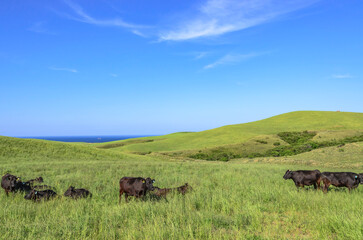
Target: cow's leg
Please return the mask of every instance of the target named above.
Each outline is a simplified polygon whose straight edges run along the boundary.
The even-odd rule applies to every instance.
[[[128,195],[129,194],[125,193],[125,198],[126,204],[128,201]]]
[[[120,189],[119,194],[119,203],[121,203],[121,197],[123,193],[123,191],[124,190]]]
[[[299,191],[301,186],[304,186],[299,183],[294,184],[296,185],[298,191]]]
[[[316,190],[318,188],[317,183],[312,184],[314,185],[314,189]]]
[[[317,181],[317,189],[320,190],[321,180],[321,179],[320,177]]]
[[[5,190],[6,195],[9,196],[9,191],[7,190]]]
[[[328,191],[328,189],[330,185],[329,183],[324,183],[324,190],[323,190],[326,194]]]

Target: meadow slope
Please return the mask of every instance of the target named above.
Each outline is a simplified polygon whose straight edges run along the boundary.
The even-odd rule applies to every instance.
[[[363,239],[363,184],[351,193],[344,189],[333,188],[326,194],[309,188],[298,191],[291,180],[285,181],[282,177],[287,169],[319,169],[323,171],[344,171],[363,172],[363,143],[359,142],[319,149],[289,157],[248,158],[236,159],[226,162],[206,161],[158,154],[137,155],[127,153],[124,148],[131,150],[138,145],[137,151],[147,151],[151,147],[174,150],[173,144],[182,144],[177,149],[195,147],[198,143],[190,143],[186,140],[189,135],[207,145],[219,139],[223,144],[228,143],[230,136],[235,136],[234,141],[245,141],[236,136],[245,131],[250,131],[251,136],[258,139],[283,131],[321,130],[316,137],[320,140],[343,137],[354,134],[362,129],[362,114],[326,112],[308,112],[308,121],[299,118],[307,112],[295,112],[248,124],[234,125],[199,133],[178,133],[166,136],[152,137],[98,144],[64,143],[40,140],[10,138],[0,136],[0,173],[10,172],[26,179],[42,176],[46,184],[54,187],[60,196],[52,201],[36,203],[26,201],[21,193],[11,194],[8,198],[1,190],[0,233],[2,239]],[[176,187],[188,182],[195,190],[183,196],[171,195],[166,200],[149,197],[139,201],[130,197],[131,202],[118,204],[118,182],[122,176],[134,176],[151,177],[157,179],[155,185],[161,187]],[[93,194],[93,198],[74,201],[61,196],[70,185],[89,189]],[[313,121],[320,116],[331,118],[324,121]],[[203,135],[210,137],[215,134],[214,141],[202,138]],[[161,144],[165,140],[168,144],[155,146],[150,144]]]
[[[283,114],[255,122],[225,126],[218,128],[200,132],[191,132],[177,133],[155,137],[148,137],[143,139],[152,141],[134,144],[129,144],[120,147],[116,147],[114,150],[129,152],[157,152],[168,151],[195,150],[214,147],[224,145],[242,143],[257,136],[262,135],[276,134],[285,131],[298,131],[311,130],[326,131],[363,130],[363,113],[339,112],[311,111],[297,111]],[[129,140],[118,141],[120,142],[128,142]]]

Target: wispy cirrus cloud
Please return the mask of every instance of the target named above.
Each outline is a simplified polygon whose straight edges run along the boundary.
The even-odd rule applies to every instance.
[[[205,57],[210,53],[208,52],[199,52],[197,53],[196,54],[195,59],[201,59]]]
[[[235,64],[239,62],[248,60],[249,59],[264,55],[265,55],[271,52],[251,52],[253,53],[243,54],[227,54],[222,57],[214,62],[210,64],[204,66],[203,69],[209,69],[214,68],[220,65]]]
[[[48,68],[51,70],[58,71],[63,71],[75,73],[78,73],[78,70],[70,68],[56,67],[52,66]]]
[[[335,79],[346,79],[353,78],[353,76],[349,74],[333,74],[331,77]]]
[[[46,22],[35,22],[34,24],[30,26],[27,30],[32,32],[46,34],[55,35],[56,33],[52,31],[49,30],[46,26]]]
[[[287,1],[275,0],[208,0],[198,8],[194,14],[182,20],[173,28],[163,31],[159,35],[159,41],[180,41],[204,37],[217,36],[231,32],[245,29],[254,26],[268,22],[282,15],[311,5],[320,0],[291,0]]]
[[[73,12],[73,14],[60,13],[62,15],[69,19],[89,24],[101,26],[112,26],[119,27],[127,29],[130,29],[132,33],[133,33],[140,36],[145,37],[145,34],[142,33],[138,30],[136,29],[148,28],[148,26],[139,25],[126,22],[120,18],[104,19],[98,19],[91,16],[83,10],[83,8],[79,5],[73,2],[68,0],[64,0],[64,2]]]

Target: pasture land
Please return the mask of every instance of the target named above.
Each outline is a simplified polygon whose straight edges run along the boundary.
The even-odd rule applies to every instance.
[[[363,131],[363,113],[339,112],[309,111],[297,111],[276,116],[258,121],[241,124],[231,125],[221,127],[209,130],[198,132],[184,132],[154,137],[139,138],[145,140],[154,140],[147,142],[140,142],[136,144],[130,144],[131,140],[123,140],[112,143],[120,142],[129,143],[122,146],[115,147],[114,150],[118,151],[142,153],[157,152],[182,151],[191,150],[198,150],[217,147],[225,145],[231,145],[243,143],[249,140],[262,135],[274,135],[281,132],[301,131],[310,130],[327,133],[333,131],[333,135],[325,134],[322,135],[323,139],[336,136],[343,137],[351,131],[359,130]],[[341,132],[340,136],[334,132]],[[101,147],[103,144],[99,144]]]
[[[345,152],[335,151],[334,147],[325,149],[330,155],[321,161],[321,150],[285,158],[253,159],[240,159],[229,162],[191,161],[176,160],[166,157],[141,156],[111,153],[107,150],[90,147],[90,155],[85,156],[85,146],[73,144],[57,143],[52,147],[43,148],[43,141],[12,139],[11,146],[16,147],[19,140],[22,146],[29,141],[31,146],[24,154],[12,155],[5,142],[0,140],[1,149],[8,149],[7,154],[0,154],[0,172],[9,171],[26,179],[43,175],[45,183],[54,187],[60,195],[71,185],[89,189],[93,194],[93,198],[75,201],[61,197],[48,202],[34,203],[23,199],[23,194],[17,194],[6,197],[4,193],[0,192],[0,202],[2,206],[0,214],[0,227],[1,237],[5,239],[167,239],[335,239],[363,239],[363,186],[349,194],[347,190],[333,189],[327,195],[313,189],[297,191],[291,180],[286,181],[281,178],[287,169],[301,169],[342,170],[363,172],[361,154],[363,150],[362,144],[344,146]],[[156,179],[155,185],[161,187],[176,187],[187,182],[196,190],[184,196],[177,195],[169,196],[167,200],[150,198],[143,200],[131,200],[127,205],[122,198],[122,203],[118,205],[118,181],[123,176],[149,176]],[[62,158],[59,154],[60,149],[68,149]],[[330,164],[329,159],[333,159],[337,165]]]
[[[344,171],[363,172],[363,144],[362,140],[317,149],[291,156],[277,157],[235,158],[227,162],[198,160],[187,157],[192,153],[211,152],[216,149],[225,149],[238,153],[248,151],[263,152],[278,146],[286,146],[294,139],[280,139],[277,134],[288,131],[315,131],[316,135],[303,134],[317,142],[332,141],[361,136],[363,128],[363,113],[311,112],[294,112],[251,123],[227,126],[198,133],[177,133],[164,136],[133,139],[100,144],[70,143],[0,137],[0,173],[9,172],[26,179],[42,176],[45,184],[53,186],[60,196],[48,202],[33,203],[24,199],[21,193],[6,195],[1,188],[0,235],[2,239],[363,239],[363,184],[351,193],[344,189],[333,188],[326,194],[309,188],[298,191],[291,180],[286,181],[282,178],[286,170],[317,169],[324,171]],[[177,194],[168,196],[166,200],[149,196],[142,200],[129,198],[130,202],[118,204],[119,179],[124,176],[156,178],[155,187],[176,187],[188,182],[195,190],[183,196]],[[71,200],[61,196],[70,185],[91,190],[93,195],[92,199]]]

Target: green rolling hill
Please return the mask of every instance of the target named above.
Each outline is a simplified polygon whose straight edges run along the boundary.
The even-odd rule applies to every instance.
[[[341,112],[317,111],[299,111],[278,115],[273,117],[258,121],[241,124],[229,125],[218,128],[200,132],[193,132],[177,133],[155,137],[140,138],[138,141],[134,140],[125,140],[95,145],[93,146],[102,147],[108,146],[116,150],[128,152],[158,152],[171,151],[194,150],[217,147],[224,145],[237,144],[244,143],[254,138],[258,138],[262,135],[273,135],[285,131],[301,131],[308,130],[321,131],[320,135],[324,136],[328,135],[332,138],[337,134],[341,137],[348,135],[354,135],[356,131],[363,131],[363,113]]]

